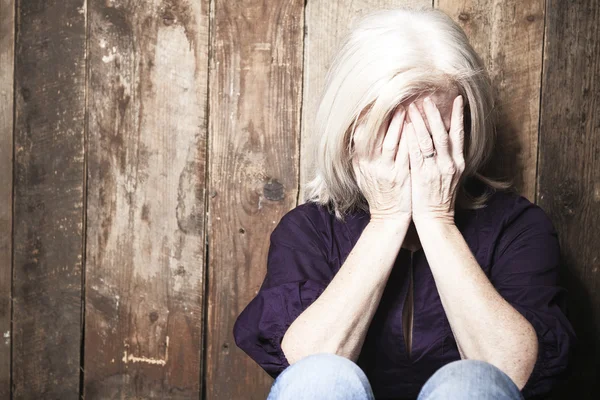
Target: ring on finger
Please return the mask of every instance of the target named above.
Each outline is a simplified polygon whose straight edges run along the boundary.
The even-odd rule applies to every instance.
[[[435,150],[431,153],[423,156],[424,160],[425,159],[434,157],[436,155],[436,151]]]

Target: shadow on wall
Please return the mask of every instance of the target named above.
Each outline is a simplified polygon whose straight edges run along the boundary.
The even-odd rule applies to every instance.
[[[560,283],[568,290],[567,297],[567,316],[573,325],[577,338],[577,345],[570,363],[570,375],[566,381],[557,386],[553,393],[552,400],[564,400],[573,396],[573,388],[577,387],[581,388],[579,394],[585,393],[589,398],[593,398],[600,393],[600,380],[598,374],[600,362],[595,359],[600,332],[594,323],[595,318],[589,290],[581,279],[572,272],[575,268],[570,267],[577,263],[576,258],[569,255],[569,250],[562,246],[561,257]]]

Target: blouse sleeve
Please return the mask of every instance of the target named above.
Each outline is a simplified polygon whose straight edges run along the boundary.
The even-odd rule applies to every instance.
[[[333,277],[327,256],[326,247],[323,237],[310,219],[307,213],[294,209],[283,216],[271,234],[267,260],[267,273],[257,294],[243,310],[234,323],[233,332],[236,345],[265,370],[272,378],[276,378],[286,367],[290,365],[281,348],[281,341],[287,329],[295,319],[319,297]]]
[[[517,212],[502,232],[491,269],[491,282],[503,297],[533,325],[538,337],[538,355],[533,371],[522,391],[524,397],[528,398],[550,392],[555,382],[564,378],[569,371],[569,363],[576,341],[576,335],[566,315],[567,310],[566,299],[567,290],[559,286],[560,249],[557,234],[551,221],[543,210],[523,197],[518,200]]]

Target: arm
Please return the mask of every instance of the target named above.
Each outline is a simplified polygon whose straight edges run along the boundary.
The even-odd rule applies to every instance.
[[[402,134],[405,111],[404,107],[398,107],[388,125],[383,123],[376,135],[370,135],[364,121],[358,124],[353,136],[354,150],[352,164],[358,185],[369,205],[370,221],[342,266],[320,297],[297,318],[289,327],[282,342],[282,347],[290,363],[310,354],[320,352],[332,352],[356,361],[360,353],[367,331],[381,298],[395,260],[406,235],[411,219],[411,201],[408,150],[407,142]],[[374,145],[368,145],[373,138]]]
[[[369,325],[377,308],[395,260],[407,231],[410,220],[392,220],[371,220],[364,230],[344,263],[333,279],[318,299],[313,302],[289,327],[284,336],[281,345],[286,357],[291,364],[310,354],[322,352],[336,353],[354,361],[358,359]]]
[[[413,216],[416,228],[439,292],[440,298],[463,358],[479,359],[495,365],[508,375],[521,390],[530,376],[537,357],[538,347],[535,330],[530,323],[497,292],[482,270],[454,222],[454,211],[457,187],[465,167],[464,153],[464,112],[462,96],[457,96],[453,103],[449,133],[438,109],[431,99],[424,99],[422,106],[429,124],[428,128],[415,104],[411,104],[408,111],[412,122],[407,128],[407,133],[411,168]]]
[[[559,303],[565,290],[558,286],[559,247],[556,233],[549,220],[540,209],[521,197],[514,203],[510,221],[504,226],[499,246],[495,250],[489,281],[476,261],[454,223],[454,207],[458,183],[465,168],[464,149],[463,105],[462,97],[458,95],[453,104],[450,132],[447,132],[437,107],[430,101],[423,101],[424,109],[431,128],[430,134],[415,106],[408,107],[412,123],[406,129],[410,152],[413,212],[413,219],[433,274],[446,313],[463,358],[477,358],[492,363],[504,371],[527,397],[548,392],[552,386],[566,371],[570,348],[575,339],[574,333]]]
[[[441,300],[456,340],[463,353],[463,358],[484,360],[501,369],[522,389],[530,376],[537,357],[538,347],[536,333],[531,324],[498,293],[474,257],[457,227],[453,224],[432,222],[417,225],[417,230],[438,289]]]
[[[330,243],[323,233],[332,227],[316,227],[306,213],[297,210],[286,214],[271,235],[266,278],[257,294],[239,315],[233,329],[235,342],[274,379],[289,365],[310,354],[321,352],[333,352],[357,362],[367,332],[410,224],[411,209],[410,180],[407,142],[401,134],[405,112],[404,107],[398,107],[389,123],[382,124],[376,135],[370,135],[364,121],[359,122],[351,138],[354,146],[352,164],[358,185],[369,206],[370,220],[339,270],[334,275],[327,256]]]

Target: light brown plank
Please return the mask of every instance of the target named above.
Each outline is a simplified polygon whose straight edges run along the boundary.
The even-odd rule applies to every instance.
[[[12,260],[12,220],[13,206],[12,201],[13,179],[13,132],[14,44],[15,35],[14,24],[14,0],[0,0],[0,332],[2,336],[0,340],[0,398],[10,399],[11,335],[11,282]]]
[[[85,397],[89,399],[129,398],[144,399],[189,399],[200,397],[201,377],[205,232],[205,217],[206,113],[208,54],[208,1],[111,1],[88,1],[89,39],[89,128],[85,353]]]
[[[282,215],[296,205],[298,185],[298,144],[302,76],[303,0],[264,0],[254,1],[222,0],[215,3],[212,37],[213,53],[210,75],[210,126],[209,227],[209,289],[206,382],[206,399],[264,399],[272,379],[240,349],[235,344],[232,333],[233,325],[237,316],[256,293],[265,275],[269,235]]]
[[[13,399],[79,399],[81,329],[84,179],[85,40],[85,16],[82,1],[68,0],[50,2],[39,0],[18,2],[15,54],[15,67],[14,206],[13,315]]]
[[[600,237],[597,230],[600,225],[600,3],[592,0],[559,1],[549,0],[547,6],[539,154],[538,202],[550,215],[558,231],[563,255],[564,282],[568,290],[568,315],[572,322],[578,337],[577,351],[573,360],[573,374],[567,385],[555,393],[554,399],[576,398],[581,399],[595,399],[600,391],[600,373],[598,360],[600,356]]]
[[[493,162],[502,164],[494,167],[495,171],[513,178],[517,189],[532,202],[535,198],[540,90],[544,20],[544,0],[523,1],[519,0],[435,0],[435,7],[443,10],[462,26],[475,49],[482,58],[492,81],[497,102],[498,122],[498,156]]]
[[[304,59],[304,81],[302,110],[300,180],[301,187],[298,202],[304,203],[303,194],[305,190],[305,184],[314,176],[312,168],[315,164],[313,150],[317,139],[314,134],[313,126],[320,96],[325,84],[325,76],[331,64],[333,56],[343,37],[348,31],[357,18],[375,10],[402,7],[427,7],[432,5],[432,0],[358,0],[349,2],[344,0],[308,0],[306,7],[306,29]]]

